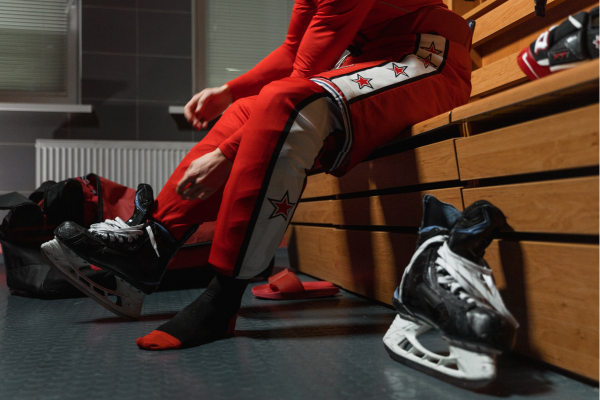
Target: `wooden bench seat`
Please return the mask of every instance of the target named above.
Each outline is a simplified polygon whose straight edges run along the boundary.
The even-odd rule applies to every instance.
[[[598,103],[598,92],[599,64],[597,60],[588,61],[578,67],[549,76],[541,80],[531,82],[456,108],[451,113],[451,123],[458,123],[472,121],[477,121],[485,119],[512,118],[524,115],[532,118],[536,116],[548,115],[592,103]]]
[[[600,151],[598,140],[599,127],[598,104],[592,105],[520,124],[456,140],[456,154],[461,180],[471,180],[583,167],[599,165],[598,155]]]
[[[446,141],[440,142],[397,154],[368,161],[362,162],[342,178],[338,178],[324,173],[308,176],[307,185],[302,198],[321,197],[373,190],[438,182],[458,180],[459,176],[455,157],[454,138]]]

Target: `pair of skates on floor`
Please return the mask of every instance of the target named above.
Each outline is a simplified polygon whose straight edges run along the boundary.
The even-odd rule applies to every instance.
[[[398,315],[384,338],[386,348],[394,359],[462,386],[479,387],[486,385],[495,378],[495,355],[511,347],[517,323],[505,307],[497,290],[489,268],[482,257],[493,236],[506,221],[502,212],[486,201],[475,202],[462,213],[449,204],[440,202],[432,196],[425,196],[423,221],[419,234],[417,250],[405,271],[400,285],[393,296]],[[150,294],[158,287],[170,259],[193,232],[193,228],[179,240],[175,240],[160,224],[148,219],[148,211],[154,200],[151,187],[141,184],[136,193],[134,214],[128,221],[108,220],[85,229],[72,222],[66,222],[55,230],[55,239],[42,245],[42,252],[47,262],[61,272],[71,283],[109,310],[120,316],[139,319],[145,294]],[[433,327],[439,330],[450,346],[450,355],[443,356],[430,352],[419,343],[418,336]],[[79,269],[94,264],[115,273],[115,287],[103,288],[87,278]]]
[[[463,387],[478,388],[485,386],[496,378],[495,355],[512,348],[518,323],[506,308],[495,285],[491,270],[483,258],[484,252],[494,236],[506,222],[505,217],[500,210],[485,200],[478,201],[467,208],[462,213],[450,204],[440,202],[435,197],[426,195],[423,200],[424,214],[418,237],[417,249],[403,275],[400,285],[394,293],[393,303],[398,314],[383,339],[386,349],[393,359],[416,369]],[[449,346],[449,355],[437,354],[425,348],[419,341],[418,337],[432,328],[436,329]]]

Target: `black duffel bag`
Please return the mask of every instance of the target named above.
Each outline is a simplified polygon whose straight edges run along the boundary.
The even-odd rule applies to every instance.
[[[63,278],[62,274],[46,264],[41,254],[40,248],[43,243],[54,238],[53,230],[64,221],[73,221],[85,227],[103,220],[103,211],[102,188],[107,185],[111,189],[116,187],[120,190],[132,190],[94,175],[90,174],[82,178],[74,178],[59,182],[48,181],[44,183],[27,198],[16,192],[0,196],[0,209],[9,210],[0,227],[0,240],[6,273],[6,280],[12,294],[40,298],[59,298],[82,297],[83,295],[78,289]],[[88,267],[80,270],[88,277],[104,287],[112,287],[116,283],[113,274],[107,271],[97,270]]]

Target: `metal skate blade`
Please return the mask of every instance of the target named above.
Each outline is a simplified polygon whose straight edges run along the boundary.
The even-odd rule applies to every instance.
[[[97,284],[81,273],[80,268],[90,266],[87,262],[76,255],[55,239],[45,243],[41,247],[42,255],[46,262],[60,272],[72,284],[89,297],[93,299],[105,308],[119,316],[134,319],[139,319],[145,295],[119,277],[116,277],[117,286],[115,290],[108,289]],[[113,301],[112,296],[116,299]]]
[[[383,339],[385,347],[392,359],[417,370],[457,386],[472,389],[478,389],[486,386],[494,380],[496,375],[495,357],[492,355],[477,353],[450,345],[450,355],[442,355],[434,353],[424,348],[417,339],[419,335],[429,330],[429,326],[420,324],[402,319],[399,315],[397,316]]]

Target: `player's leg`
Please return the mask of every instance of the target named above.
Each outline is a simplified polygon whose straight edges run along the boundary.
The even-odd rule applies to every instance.
[[[321,165],[335,175],[341,176],[354,167],[378,147],[387,143],[407,127],[448,111],[467,102],[471,88],[470,83],[470,56],[466,48],[439,35],[431,34],[408,34],[394,38],[398,43],[384,37],[380,40],[388,43],[390,57],[381,60],[381,50],[375,41],[368,44],[377,48],[372,55],[377,59],[369,60],[372,54],[368,51],[357,57],[349,57],[346,61],[347,66],[321,74],[311,79],[325,88],[340,103],[345,123],[345,135],[331,157],[328,153],[320,158]]]
[[[203,141],[193,148],[173,174],[155,202],[147,196],[140,196],[139,190],[135,200],[136,218],[126,222],[109,220],[93,226],[88,230],[72,222],[63,223],[55,232],[56,239],[43,249],[55,267],[68,276],[79,289],[118,315],[139,318],[144,295],[152,293],[159,285],[171,257],[201,223],[216,220],[223,189],[206,201],[190,201],[181,199],[175,192],[175,187],[191,161],[211,151],[246,123],[253,99],[249,98],[232,105]],[[117,288],[96,287],[95,283],[78,279],[73,272],[90,263],[114,273],[117,278]]]
[[[200,345],[224,335],[240,306],[243,293],[249,279],[259,273],[268,265],[281,241],[304,187],[307,170],[311,168],[323,145],[324,140],[330,132],[341,124],[336,115],[337,107],[329,101],[322,88],[306,79],[289,78],[271,84],[264,88],[253,106],[252,114],[245,126],[242,140],[228,181],[225,188],[209,261],[217,271],[217,276],[201,296],[171,320],[137,342],[141,348],[152,350],[163,350]]]

